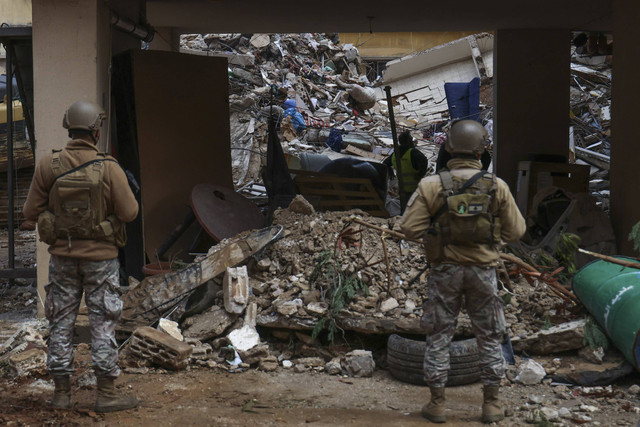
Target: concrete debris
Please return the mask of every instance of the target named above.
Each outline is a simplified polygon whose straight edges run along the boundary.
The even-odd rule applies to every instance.
[[[262,360],[270,357],[269,345],[265,343],[253,346],[249,349],[245,350],[237,350],[239,356],[242,361],[250,366],[258,363]]]
[[[371,351],[363,350],[354,350],[354,351],[347,353],[341,363],[344,371],[349,375],[355,377],[371,377],[375,368],[375,363],[373,359],[373,355]]]
[[[525,385],[533,385],[541,383],[546,375],[545,369],[539,363],[532,359],[528,359],[521,363],[518,368],[518,374],[515,380]]]
[[[533,354],[544,354],[557,353],[570,350],[577,350],[583,347],[585,319],[581,319],[564,323],[535,333],[530,334],[523,338],[517,337],[512,338],[512,344],[515,351],[519,352],[526,351]]]
[[[7,337],[0,347],[0,362],[26,349],[30,345],[31,345],[41,348],[46,348],[45,342],[42,336],[35,327],[29,324],[22,324],[17,330]]]
[[[277,370],[279,366],[276,356],[270,355],[260,360],[259,365],[259,369],[266,372],[272,372]]]
[[[234,330],[228,334],[228,338],[235,349],[239,351],[246,351],[258,345],[260,341],[260,337],[258,333],[255,328],[249,325],[242,326],[242,328]]]
[[[142,327],[136,329],[132,335],[128,348],[131,354],[141,359],[146,360],[163,367],[173,370],[180,370],[186,368],[189,362],[189,358],[193,352],[193,348],[188,344],[180,341],[165,333],[149,327]]]
[[[295,360],[295,363],[306,367],[315,368],[320,367],[324,367],[325,363],[325,359],[318,357],[307,357],[305,358],[300,358]]]
[[[248,302],[249,292],[249,280],[246,266],[239,266],[241,267],[227,268],[226,272],[223,278],[224,306],[227,311],[231,313],[239,314],[243,312]]]
[[[579,350],[579,356],[589,362],[598,364],[602,364],[605,354],[603,347],[599,347],[595,349],[589,347],[585,347]]]
[[[183,334],[185,337],[198,339],[202,341],[207,341],[220,336],[224,334],[227,329],[236,321],[237,315],[231,314],[221,307],[214,305],[202,313],[186,319],[183,323]]]
[[[330,375],[337,375],[341,373],[342,372],[342,368],[341,361],[340,357],[336,357],[327,362],[324,367],[325,372]]]
[[[300,214],[307,215],[311,215],[315,214],[315,210],[311,204],[301,195],[295,195],[297,196],[293,199],[288,208],[291,211]]]
[[[165,318],[161,318],[158,325],[157,329],[167,334],[180,341],[184,341],[184,338],[179,328],[178,323]]]
[[[33,373],[37,373],[44,374],[46,370],[46,365],[47,355],[45,351],[39,348],[32,348],[20,353],[11,355],[8,360],[10,366],[18,377],[28,376]]]

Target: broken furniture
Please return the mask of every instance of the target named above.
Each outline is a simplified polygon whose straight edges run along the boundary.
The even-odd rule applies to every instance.
[[[384,217],[389,216],[384,204],[370,180],[363,178],[343,178],[336,175],[298,170],[289,170],[295,175],[294,182],[299,192],[318,210],[346,211],[353,209],[360,209],[373,216]]]

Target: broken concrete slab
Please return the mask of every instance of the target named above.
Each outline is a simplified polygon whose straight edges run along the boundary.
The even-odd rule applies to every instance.
[[[201,341],[207,341],[220,336],[224,334],[227,329],[236,321],[237,315],[229,313],[224,309],[217,306],[212,306],[205,312],[189,318],[183,322],[184,329],[183,334],[185,337],[198,339]]]
[[[513,347],[516,352],[526,351],[532,354],[548,354],[571,350],[580,350],[583,346],[585,319],[581,319],[557,325],[552,327],[524,337],[512,337],[512,343]]]

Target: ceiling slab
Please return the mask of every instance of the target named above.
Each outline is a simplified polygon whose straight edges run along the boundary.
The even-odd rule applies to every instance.
[[[447,1],[423,1],[410,0],[394,5],[387,1],[373,0],[368,2],[327,0],[320,2],[305,2],[282,0],[275,3],[262,0],[147,0],[147,17],[150,24],[157,27],[173,27],[184,33],[235,33],[278,32],[282,33],[317,32],[380,32],[411,31],[479,31],[503,29],[558,29],[610,31],[612,27],[613,1],[583,0],[578,3],[553,0],[523,1],[504,0],[496,1],[459,0],[453,4]]]

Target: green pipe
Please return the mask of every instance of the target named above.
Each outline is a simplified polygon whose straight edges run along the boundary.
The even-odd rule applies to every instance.
[[[635,268],[626,267],[602,260],[596,260],[583,267],[573,278],[573,290],[590,313],[604,330],[613,343],[636,369],[640,371],[640,270]],[[622,257],[615,257],[624,260],[636,261],[635,259]]]

